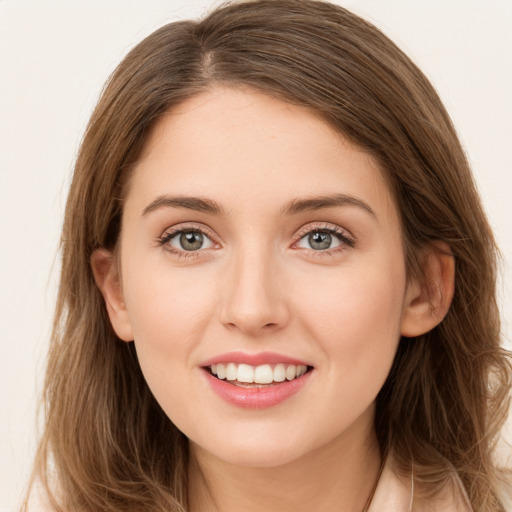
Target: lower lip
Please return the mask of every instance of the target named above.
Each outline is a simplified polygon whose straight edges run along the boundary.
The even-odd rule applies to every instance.
[[[255,409],[260,409],[275,406],[300,391],[307,382],[312,372],[311,370],[300,377],[293,380],[262,387],[242,387],[232,384],[225,380],[221,380],[215,377],[206,370],[204,371],[208,382],[214,391],[222,398],[231,404],[235,405],[242,408]]]

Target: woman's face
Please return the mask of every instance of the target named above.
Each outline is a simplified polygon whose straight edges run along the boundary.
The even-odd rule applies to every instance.
[[[339,135],[311,112],[247,89],[216,88],[184,102],[161,119],[149,137],[132,178],[125,203],[120,246],[121,298],[110,312],[114,327],[122,339],[134,341],[142,370],[152,392],[170,419],[192,440],[193,446],[225,461],[249,466],[275,466],[337,443],[349,446],[372,431],[375,399],[391,367],[412,293],[407,285],[398,213],[387,185],[374,160]]]

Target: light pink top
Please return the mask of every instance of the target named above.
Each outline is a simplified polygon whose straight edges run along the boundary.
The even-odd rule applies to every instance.
[[[414,488],[412,481],[412,475],[408,478],[404,478],[398,475],[394,470],[394,464],[393,459],[390,455],[383,470],[368,512],[473,512],[466,493],[458,477],[454,475],[453,480],[447,484],[441,495],[422,503],[415,497]]]
[[[460,480],[455,475],[452,481],[445,488],[442,495],[421,505],[414,496],[414,489],[412,483],[412,478],[404,478],[397,475],[393,468],[393,459],[391,455],[386,462],[370,506],[367,512],[473,512],[472,508]],[[35,488],[31,496],[29,510],[31,512],[49,512],[53,510],[41,494],[41,489]]]

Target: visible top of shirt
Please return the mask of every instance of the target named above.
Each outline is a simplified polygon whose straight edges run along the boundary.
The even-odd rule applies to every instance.
[[[423,501],[420,503],[415,493],[413,476],[404,477],[398,474],[395,468],[395,463],[392,456],[388,456],[380,477],[372,500],[367,512],[474,512],[460,479],[454,474],[453,479],[445,485],[442,493],[427,502]],[[37,483],[30,496],[29,510],[35,512],[49,512],[54,509],[49,505],[40,487]]]
[[[407,477],[400,476],[396,470],[393,457],[389,456],[386,462],[381,475],[370,506],[367,512],[472,512],[473,510],[461,481],[455,473],[439,495],[426,501],[424,500],[420,503],[415,494],[413,473]]]

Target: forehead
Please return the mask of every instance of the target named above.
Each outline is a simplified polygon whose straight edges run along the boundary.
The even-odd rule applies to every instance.
[[[386,181],[379,166],[371,156],[348,141],[310,109],[290,104],[253,90],[244,88],[216,88],[192,98],[171,109],[154,127],[145,144],[132,177],[127,201],[137,201],[139,210],[156,195],[167,193],[208,197],[227,205],[228,209],[259,210],[263,205],[278,208],[292,198],[339,193],[362,196],[378,210],[393,210],[394,206]]]

